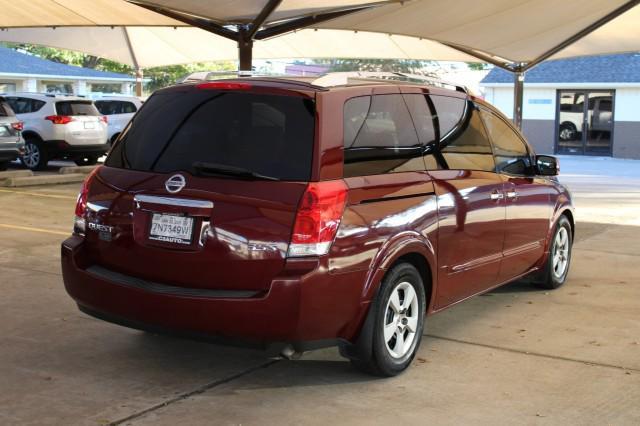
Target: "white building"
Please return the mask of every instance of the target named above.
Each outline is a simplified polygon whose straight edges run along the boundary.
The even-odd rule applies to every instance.
[[[526,73],[524,89],[523,131],[538,153],[612,156],[622,158],[640,158],[640,53],[585,57],[544,62]],[[513,114],[513,75],[495,67],[481,82],[486,100],[496,106],[510,118]]]

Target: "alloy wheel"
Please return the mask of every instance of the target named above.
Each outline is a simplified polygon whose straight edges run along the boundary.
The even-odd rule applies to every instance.
[[[395,286],[391,293],[385,309],[385,320],[383,326],[383,330],[386,349],[393,358],[401,358],[407,354],[411,349],[415,339],[418,326],[419,307],[418,305],[419,301],[415,290],[409,282],[401,282]]]
[[[25,146],[25,152],[22,158],[25,165],[29,168],[34,168],[39,164],[40,160],[40,151],[37,145],[28,141]]]
[[[564,275],[568,267],[570,251],[569,242],[569,237],[567,229],[564,227],[560,227],[555,237],[553,246],[552,255],[553,264],[552,262],[553,273],[556,278],[561,279]]]

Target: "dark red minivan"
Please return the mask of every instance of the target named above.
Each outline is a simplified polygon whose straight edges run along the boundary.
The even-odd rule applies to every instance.
[[[336,344],[357,367],[387,377],[403,371],[411,362],[420,344],[425,316],[526,275],[545,289],[563,285],[568,273],[574,229],[573,209],[569,193],[555,178],[559,169],[555,157],[536,156],[522,136],[499,111],[460,88],[391,75],[387,78],[360,76],[343,77],[334,85],[331,79],[243,78],[186,84],[160,90],[150,97],[118,139],[105,162],[86,179],[78,199],[73,235],[62,243],[62,267],[66,289],[84,313],[139,329],[262,346],[286,355]]]

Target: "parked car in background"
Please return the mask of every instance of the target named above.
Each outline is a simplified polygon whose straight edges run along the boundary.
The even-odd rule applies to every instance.
[[[19,121],[12,109],[2,96],[0,96],[0,171],[6,170],[10,162],[20,157],[24,152],[24,141],[21,134],[23,127],[23,123]]]
[[[99,112],[103,115],[108,117],[108,139],[111,145],[122,131],[143,103],[138,97],[121,95],[103,95],[94,98],[94,102]]]
[[[49,161],[55,159],[69,159],[75,161],[78,165],[95,164],[100,156],[104,155],[110,147],[107,141],[107,118],[99,113],[92,101],[79,97],[55,94],[23,93],[5,95],[6,102],[11,106],[19,120],[24,123],[23,135],[25,142],[25,152],[21,158],[22,163],[27,167],[33,170],[39,170],[44,169]]]
[[[260,344],[286,355],[335,344],[357,367],[377,375],[393,376],[410,366],[423,336],[425,316],[529,274],[537,285],[550,290],[562,286],[568,275],[574,231],[573,208],[569,192],[557,181],[559,166],[554,157],[535,154],[520,132],[497,109],[457,87],[422,83],[414,75],[403,81],[360,77],[329,84],[330,79],[247,78],[184,84],[156,91],[116,142],[103,166],[97,167],[84,183],[76,205],[73,235],[61,244],[64,287],[86,314],[134,328]]]

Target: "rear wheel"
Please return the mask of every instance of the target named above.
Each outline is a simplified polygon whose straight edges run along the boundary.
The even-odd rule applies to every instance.
[[[0,171],[4,171],[7,170],[10,162],[8,161],[0,161]]]
[[[424,319],[426,307],[424,287],[421,276],[413,265],[406,263],[401,263],[390,270],[385,277],[381,285],[377,298],[371,307],[374,311],[374,326],[371,358],[365,361],[353,359],[352,363],[358,368],[369,373],[382,376],[394,376],[405,370],[411,363],[420,345],[424,324]]]
[[[551,241],[549,254],[545,264],[534,283],[538,287],[546,289],[555,289],[563,285],[566,280],[568,273],[570,264],[572,247],[572,227],[567,217],[563,215],[558,221]]]
[[[21,156],[21,161],[23,165],[32,170],[41,170],[47,167],[48,161],[48,155],[42,141],[33,137],[29,137],[25,139],[25,153]]]

